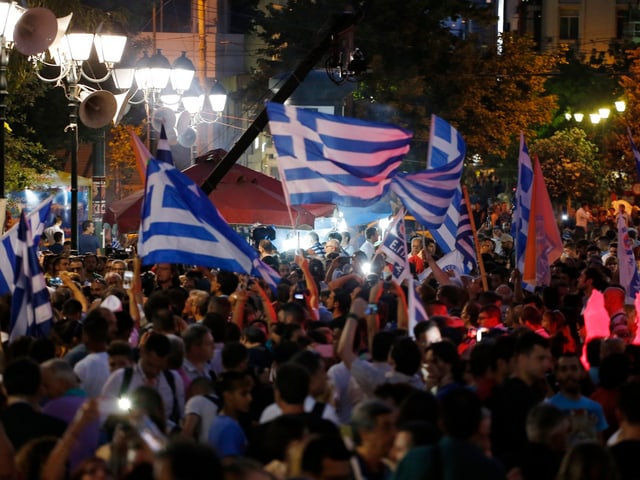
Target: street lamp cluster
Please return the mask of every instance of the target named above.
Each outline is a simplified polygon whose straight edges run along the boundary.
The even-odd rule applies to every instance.
[[[149,123],[157,132],[164,124],[169,141],[176,141],[188,149],[195,143],[196,135],[194,126],[201,123],[215,123],[220,117],[226,103],[227,93],[219,82],[214,81],[206,96],[195,74],[196,69],[184,51],[171,65],[159,48],[150,58],[146,52],[133,68],[115,68],[114,73],[116,88],[133,92],[132,99],[138,91],[142,92],[144,102],[146,106]],[[175,112],[181,112],[181,120],[176,120]]]
[[[611,109],[606,107],[597,109],[599,110],[589,114],[589,119],[592,124],[598,124],[602,120],[608,119],[611,113]],[[582,122],[585,116],[583,113],[578,112],[574,113],[566,112],[565,114],[565,118],[568,122],[573,119],[578,123]],[[619,113],[623,113],[626,109],[626,105],[624,101],[621,100],[614,103],[615,109]]]
[[[44,8],[25,9],[13,1],[0,0],[0,209],[2,222],[6,204],[5,191],[5,133],[7,85],[7,68],[12,48],[32,59],[38,79],[64,87],[69,109],[69,124],[64,130],[70,135],[71,155],[71,249],[77,249],[78,229],[78,118],[89,128],[102,128],[113,122],[117,124],[126,103],[137,104],[145,102],[148,120],[152,117],[155,109],[161,105],[175,111],[183,110],[183,121],[176,125],[175,116],[164,123],[169,136],[190,148],[196,141],[195,125],[201,122],[212,123],[218,120],[225,106],[226,92],[216,81],[206,97],[195,75],[196,69],[184,52],[172,65],[159,49],[151,58],[145,53],[133,68],[116,68],[122,57],[128,37],[109,32],[101,26],[96,33],[67,31],[73,14],[57,19],[52,12]],[[94,47],[98,60],[107,70],[102,79],[86,74],[84,66],[91,56]],[[81,81],[99,83],[113,78],[115,88],[123,92],[116,96],[110,92],[92,88]],[[42,66],[59,68],[59,73],[52,78],[42,75]],[[142,92],[142,99],[135,100],[137,92]]]

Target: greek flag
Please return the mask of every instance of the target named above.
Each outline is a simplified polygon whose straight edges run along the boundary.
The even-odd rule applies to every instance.
[[[521,131],[520,138],[520,147],[519,160],[518,181],[516,189],[514,219],[512,229],[512,235],[514,238],[516,253],[516,262],[518,270],[523,273],[525,269],[525,253],[527,244],[532,196],[534,175],[530,157],[523,133]]]
[[[431,230],[431,234],[436,242],[445,254],[455,250],[459,250],[463,257],[463,273],[469,274],[476,264],[474,241],[467,206],[464,200],[460,186],[459,186],[447,211],[443,224],[439,228]]]
[[[432,121],[430,146],[429,151],[429,166],[426,170],[411,174],[398,174],[392,180],[391,189],[402,201],[407,210],[424,226],[431,229],[437,229],[442,225],[449,209],[455,200],[456,194],[460,192],[460,181],[466,149],[465,143],[460,134],[445,121],[434,116]],[[451,224],[451,235],[453,241],[456,236],[457,222]]]
[[[17,272],[16,253],[20,245],[18,234],[19,224],[14,224],[0,239],[0,295],[14,292]],[[33,236],[33,249],[36,253],[38,241],[44,230],[49,214],[51,205],[54,197],[50,196],[36,207],[34,210],[27,215],[27,220]]]
[[[151,158],[147,165],[147,176],[142,210],[138,249],[143,264],[175,263],[219,268],[235,272],[241,272],[263,278],[272,288],[276,288],[279,277],[275,271],[259,260],[258,253],[227,224],[205,193],[191,180],[180,172],[170,163]]]
[[[640,152],[637,147],[633,139],[633,138],[630,127],[628,127],[628,133],[630,144],[636,163],[637,177],[636,181],[640,182]]]
[[[391,264],[393,268],[392,273],[393,280],[399,284],[404,280],[411,277],[408,261],[407,246],[404,221],[405,209],[400,209],[387,231],[384,239],[380,247],[382,253],[386,254],[386,261]]]
[[[12,298],[10,317],[10,341],[25,335],[39,338],[46,337],[53,321],[53,312],[49,294],[34,244],[34,238],[26,212],[23,209],[17,231],[18,243],[14,252],[16,256],[16,270],[15,287]]]
[[[339,117],[275,103],[268,103],[266,107],[273,140],[278,156],[278,168],[290,204],[295,205],[314,203],[333,203],[338,205],[363,207],[373,204],[388,191],[389,185],[404,156],[408,151],[412,133],[392,125],[368,122],[352,118]]]

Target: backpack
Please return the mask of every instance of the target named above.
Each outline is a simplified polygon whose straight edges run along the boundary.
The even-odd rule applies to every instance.
[[[169,418],[175,425],[179,425],[180,415],[177,395],[176,390],[175,379],[171,371],[167,370],[163,370],[164,377],[171,389],[173,398],[172,410]],[[121,397],[127,393],[133,376],[133,367],[125,367],[124,372],[123,379],[118,396]]]

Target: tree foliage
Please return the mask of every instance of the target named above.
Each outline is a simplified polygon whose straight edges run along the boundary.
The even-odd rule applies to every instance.
[[[530,147],[531,157],[538,156],[549,193],[552,201],[559,202],[586,200],[592,203],[598,203],[603,192],[603,165],[597,154],[597,146],[587,139],[587,133],[577,127],[558,131],[551,137],[532,141]]]
[[[122,198],[138,189],[145,180],[139,178],[136,166],[136,159],[130,139],[130,131],[141,137],[143,130],[143,125],[136,126],[119,124],[111,129],[111,138],[108,143],[108,156],[109,160],[108,165],[111,173],[107,178],[107,188],[113,190],[116,199]]]
[[[387,121],[411,129],[422,143],[427,139],[431,113],[440,116],[459,129],[466,141],[468,154],[506,159],[508,149],[522,129],[530,136],[536,128],[550,121],[556,107],[555,96],[544,91],[545,75],[554,70],[563,57],[551,53],[539,54],[535,52],[533,40],[509,34],[502,39],[502,52],[498,53],[494,31],[490,26],[494,20],[490,8],[464,0],[407,0],[400,4],[391,0],[378,0],[372,4],[354,31],[354,45],[363,50],[369,62],[369,73],[360,77],[359,89],[355,95],[356,107],[353,116]],[[264,43],[255,79],[263,85],[266,79],[274,74],[292,70],[307,54],[321,37],[332,14],[344,11],[345,0],[289,1],[286,6],[270,5],[263,16],[256,16],[257,34]],[[322,68],[329,53],[316,67]],[[475,33],[469,34],[468,25],[473,25]]]

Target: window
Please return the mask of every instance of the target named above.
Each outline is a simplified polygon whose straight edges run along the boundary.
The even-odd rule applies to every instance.
[[[578,39],[579,29],[579,16],[560,16],[560,33],[559,38],[563,40],[574,39],[572,40]]]

